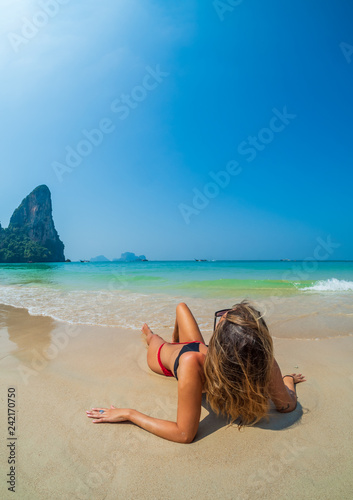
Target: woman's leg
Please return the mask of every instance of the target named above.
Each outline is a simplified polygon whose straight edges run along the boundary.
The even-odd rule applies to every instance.
[[[165,340],[158,335],[154,334],[150,329],[146,323],[142,326],[142,332],[146,337],[146,341],[148,346],[147,357],[147,362],[150,369],[156,373],[163,375],[163,372],[158,362],[158,350],[161,345],[165,343]]]
[[[189,308],[185,303],[179,303],[176,309],[176,318],[174,330],[172,338],[173,342],[188,342],[197,341],[205,343],[196,321]]]

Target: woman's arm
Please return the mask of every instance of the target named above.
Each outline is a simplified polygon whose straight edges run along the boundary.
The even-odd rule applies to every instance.
[[[301,374],[292,374],[283,378],[280,369],[276,360],[274,360],[272,375],[270,386],[270,396],[278,411],[284,413],[293,411],[296,407],[297,403],[297,399],[295,387],[295,384],[305,381],[305,377]]]
[[[185,353],[183,357],[183,362],[179,369],[177,422],[175,422],[153,418],[133,409],[127,409],[115,408],[113,405],[110,409],[104,408],[94,408],[90,411],[86,411],[88,418],[94,418],[93,423],[101,423],[129,421],[150,432],[162,438],[181,443],[188,443],[192,442],[197,432],[201,411],[202,389],[202,379],[199,370],[199,360],[191,353]]]

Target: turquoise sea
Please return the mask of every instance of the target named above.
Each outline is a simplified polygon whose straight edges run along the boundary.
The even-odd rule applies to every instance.
[[[209,333],[212,329],[214,311],[229,306],[243,299],[249,299],[263,311],[276,336],[284,337],[319,338],[329,336],[353,334],[353,262],[311,261],[216,261],[210,262],[176,261],[122,263],[118,262],[96,263],[4,264],[0,265],[0,303],[28,309],[31,314],[44,315],[72,323],[127,327],[138,330],[146,320],[154,329],[168,330],[173,324],[175,307],[180,300],[189,304],[203,329]]]

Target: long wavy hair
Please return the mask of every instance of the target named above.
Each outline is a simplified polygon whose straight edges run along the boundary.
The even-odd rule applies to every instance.
[[[244,425],[252,425],[268,414],[269,400],[269,386],[274,358],[273,353],[273,343],[267,325],[259,311],[247,302],[243,302],[234,306],[232,310],[226,313],[225,319],[219,322],[210,341],[204,365],[206,397],[211,407],[218,415],[220,413],[229,417],[232,424],[239,417],[239,429]]]

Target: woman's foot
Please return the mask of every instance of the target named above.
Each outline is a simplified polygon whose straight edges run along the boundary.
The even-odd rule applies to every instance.
[[[142,326],[141,330],[144,336],[143,338],[147,343],[148,346],[149,344],[151,339],[153,335],[154,335],[152,331],[146,323]]]

